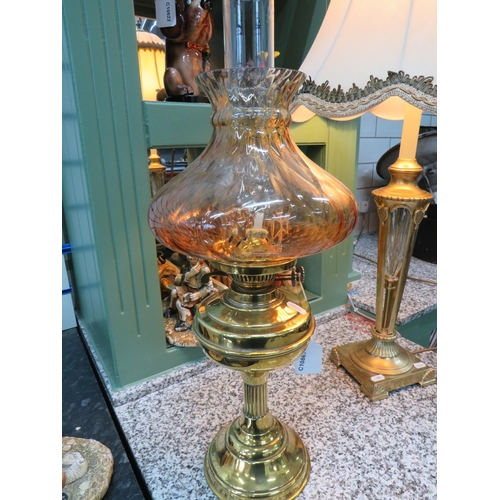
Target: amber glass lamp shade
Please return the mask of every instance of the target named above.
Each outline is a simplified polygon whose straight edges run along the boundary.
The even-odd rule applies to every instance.
[[[158,240],[175,251],[232,266],[274,266],[326,250],[341,242],[352,232],[357,220],[357,206],[354,196],[342,183],[303,155],[289,133],[291,119],[288,109],[294,95],[305,78],[305,74],[293,70],[273,68],[231,68],[200,74],[196,79],[213,106],[212,123],[214,130],[210,143],[200,156],[187,168],[156,193],[150,205],[149,218],[150,227]]]

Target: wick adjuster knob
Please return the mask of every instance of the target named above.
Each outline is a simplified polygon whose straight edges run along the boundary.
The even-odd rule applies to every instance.
[[[292,285],[293,286],[304,283],[305,277],[305,271],[303,266],[295,266],[289,274],[276,276],[276,280],[281,281],[287,281],[287,280],[291,281]]]

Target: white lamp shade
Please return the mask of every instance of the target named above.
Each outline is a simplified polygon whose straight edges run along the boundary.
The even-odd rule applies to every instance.
[[[143,100],[150,101],[156,101],[157,91],[164,87],[163,79],[165,71],[165,42],[155,34],[139,30],[135,31],[137,36],[140,77]]]
[[[361,89],[366,87],[371,76],[384,80],[390,71],[395,73],[402,71],[411,77],[433,77],[433,84],[437,85],[437,0],[331,0],[327,13],[316,38],[300,69],[318,85],[328,81],[330,88],[334,89],[340,86],[346,92],[355,85]],[[400,97],[390,97],[368,111],[385,119],[401,120],[404,116],[405,103]],[[315,114],[302,106],[293,113],[293,121],[304,121]],[[348,119],[359,117],[361,113]]]

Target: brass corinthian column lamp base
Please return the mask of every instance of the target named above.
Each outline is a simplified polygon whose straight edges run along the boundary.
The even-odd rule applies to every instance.
[[[403,293],[418,228],[433,197],[430,193],[419,188],[417,182],[423,171],[415,159],[416,145],[421,115],[421,111],[407,103],[399,159],[390,167],[391,181],[387,186],[373,191],[379,219],[376,312],[375,324],[371,329],[372,339],[335,347],[331,351],[330,358],[338,367],[342,365],[361,385],[361,391],[372,400],[379,400],[388,397],[390,391],[418,383],[423,386],[436,383],[435,370],[422,362],[415,356],[395,342],[399,336],[395,329],[396,320]]]

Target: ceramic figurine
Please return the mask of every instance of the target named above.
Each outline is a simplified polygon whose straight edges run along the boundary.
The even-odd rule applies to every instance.
[[[196,308],[203,298],[219,290],[227,289],[226,285],[210,277],[206,280],[202,280],[203,276],[211,272],[209,266],[202,260],[195,257],[181,255],[175,252],[167,260],[162,253],[158,258],[158,268],[164,313],[164,325],[167,342],[172,345],[186,347],[199,345],[191,329],[193,318]]]
[[[174,284],[175,276],[181,273],[181,269],[178,265],[174,264],[171,260],[165,259],[163,255],[158,255],[158,272],[163,301],[164,300],[169,299],[171,292],[174,288]]]
[[[166,39],[166,70],[164,76],[164,83],[167,96],[167,100],[181,100],[187,96],[200,96],[199,88],[195,81],[195,77],[200,73],[210,70],[209,58],[210,52],[208,42],[212,38],[213,30],[212,8],[209,0],[176,0],[175,4],[176,10],[176,24],[171,27],[162,27],[161,31]]]
[[[174,330],[178,332],[187,330],[191,327],[193,316],[193,309],[201,300],[215,291],[211,277],[205,285],[202,281],[203,276],[210,273],[211,271],[207,264],[202,260],[195,257],[188,256],[189,268],[187,272],[178,274],[174,279],[175,286],[170,295],[170,309],[176,309],[178,313],[179,318],[175,326]]]

